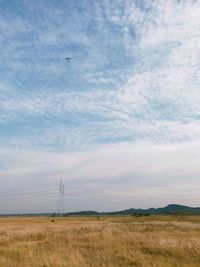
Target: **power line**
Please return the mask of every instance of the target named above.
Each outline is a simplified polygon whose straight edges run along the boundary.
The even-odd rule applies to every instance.
[[[27,195],[32,195],[40,193],[44,193],[52,191],[55,191],[56,189],[55,185],[54,187],[44,188],[46,189],[30,190],[21,191],[15,192],[17,191],[0,192],[0,197],[6,194],[6,196],[12,195],[11,196],[25,195],[29,194]]]
[[[34,195],[25,195],[17,196],[17,197],[15,196],[11,197],[13,196],[9,197],[2,198],[1,197],[0,202],[14,200],[28,199],[32,197],[37,197],[37,199],[39,198],[43,198],[49,196],[53,197],[55,196],[56,198],[56,192],[50,192],[45,194],[43,193],[38,194]]]

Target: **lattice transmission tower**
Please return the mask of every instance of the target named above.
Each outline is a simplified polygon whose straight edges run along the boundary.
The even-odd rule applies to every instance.
[[[64,198],[65,190],[65,186],[63,181],[60,181],[59,185],[58,200],[57,209],[57,213],[59,216],[63,216],[64,214]]]

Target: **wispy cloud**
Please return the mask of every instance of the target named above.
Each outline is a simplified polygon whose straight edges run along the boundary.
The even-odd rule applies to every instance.
[[[199,35],[200,21],[199,17],[200,5],[199,1],[126,1],[116,2],[106,0],[102,1],[69,1],[60,3],[41,1],[37,3],[24,1],[19,7],[13,2],[1,1],[0,28],[1,65],[0,70],[0,149],[16,154],[12,148],[27,150],[22,155],[22,161],[26,162],[26,153],[37,150],[37,154],[58,152],[62,158],[63,153],[72,153],[69,158],[73,157],[73,153],[92,153],[95,149],[99,150],[111,144],[116,147],[115,151],[117,155],[122,143],[129,144],[126,152],[128,156],[138,146],[144,150],[147,143],[177,149],[180,144],[186,151],[189,143],[199,143],[200,126],[199,121],[200,117],[199,106],[200,97],[199,86],[199,51],[200,39]],[[113,186],[118,182],[123,187],[129,180],[124,179],[123,167],[115,168],[114,165],[120,165],[120,160],[116,160],[114,154],[107,159],[110,163],[108,170],[105,160],[97,160],[106,168],[84,170],[78,165],[84,177],[90,173],[99,173],[98,181],[110,181]],[[59,173],[60,159],[56,153],[55,160],[57,168],[48,171],[44,168],[45,178],[52,170],[52,175]],[[150,188],[159,188],[159,183],[156,177],[154,183],[146,189],[140,187],[137,192],[148,191],[151,198]],[[151,148],[152,157],[158,154],[168,155],[165,149],[158,150]],[[164,166],[159,175],[167,184],[170,179],[166,174]],[[181,185],[177,183],[174,188],[191,186],[194,177]],[[4,165],[4,171],[8,171],[8,158],[0,161],[0,168]],[[142,156],[135,155],[141,165],[147,149]],[[187,165],[185,172],[189,176],[193,166]],[[33,180],[38,174],[33,172],[27,179]],[[147,173],[143,172],[140,181],[146,181]],[[64,59],[67,55],[73,58],[69,64]],[[128,157],[123,154],[118,158],[128,161]],[[74,176],[74,181],[81,181],[80,177]],[[86,159],[92,165],[92,156]],[[31,170],[41,165],[37,162]],[[194,155],[190,154],[190,159],[192,164]],[[177,153],[177,159],[181,158],[181,153]],[[176,173],[176,163],[174,168],[170,167]],[[125,164],[125,169],[129,170],[129,166]],[[110,179],[113,175],[116,179]],[[190,149],[194,149],[193,144]]]

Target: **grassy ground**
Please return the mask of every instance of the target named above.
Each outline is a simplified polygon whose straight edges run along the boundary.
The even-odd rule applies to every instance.
[[[0,218],[0,266],[5,267],[63,267],[65,266],[70,267],[103,266],[108,267],[117,266],[174,267],[172,266],[189,267],[200,267],[200,216],[177,217],[167,216],[154,217],[154,216],[137,218],[128,216],[126,217],[78,217],[56,218]]]

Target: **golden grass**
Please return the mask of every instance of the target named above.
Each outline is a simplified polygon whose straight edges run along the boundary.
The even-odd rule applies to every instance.
[[[31,218],[18,217],[14,218],[0,218],[0,266],[5,267],[74,267],[103,266],[108,267],[119,266],[172,267],[176,266],[185,267],[200,267],[200,216],[184,216],[180,217],[166,216],[155,216],[135,218],[127,215],[127,217],[77,217],[55,218],[41,218],[37,217]]]

